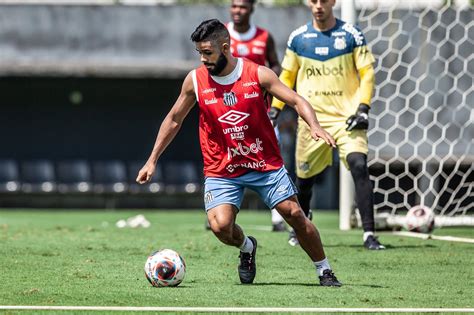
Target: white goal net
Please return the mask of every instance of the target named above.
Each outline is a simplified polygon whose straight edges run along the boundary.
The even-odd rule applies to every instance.
[[[416,205],[423,205],[432,209],[437,216],[437,225],[474,225],[474,219],[474,139],[474,90],[473,86],[474,68],[474,13],[472,5],[459,6],[446,2],[428,7],[413,7],[403,8],[398,1],[391,1],[392,7],[374,5],[357,9],[357,23],[361,28],[376,59],[376,83],[370,116],[369,141],[369,167],[374,186],[376,213],[394,218],[405,214],[407,210]]]

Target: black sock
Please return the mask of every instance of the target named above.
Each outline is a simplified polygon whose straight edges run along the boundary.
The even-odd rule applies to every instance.
[[[361,215],[363,228],[364,232],[375,231],[373,200],[373,189],[369,178],[369,174],[367,164],[367,157],[364,153],[353,152],[348,155],[346,159],[349,165],[352,176],[355,184],[356,202]]]
[[[296,180],[296,184],[299,192],[298,193],[298,199],[303,211],[308,218],[308,216],[310,208],[310,203],[312,195],[312,190],[315,177],[311,177],[306,179],[300,178],[298,177]]]

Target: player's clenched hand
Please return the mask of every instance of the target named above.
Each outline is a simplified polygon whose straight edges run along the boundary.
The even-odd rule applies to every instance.
[[[365,104],[360,104],[355,114],[350,116],[347,120],[346,123],[348,125],[346,129],[347,131],[351,131],[355,129],[363,130],[367,130],[368,128],[369,122],[368,118],[369,106]]]
[[[136,182],[140,184],[144,184],[150,181],[154,173],[156,168],[154,164],[150,163],[146,163],[139,172],[137,178],[136,177]]]
[[[317,141],[320,139],[324,140],[327,144],[334,148],[336,147],[336,143],[332,136],[324,130],[321,126],[316,126],[318,127],[314,127],[311,131],[311,135],[313,139]]]

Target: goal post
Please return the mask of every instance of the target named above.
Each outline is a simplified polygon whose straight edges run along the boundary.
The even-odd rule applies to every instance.
[[[351,230],[351,217],[353,210],[354,206],[355,190],[354,183],[351,174],[344,165],[340,159],[339,166],[339,184],[340,182],[339,191],[339,206],[340,210],[339,221],[339,226],[340,230]],[[342,20],[352,24],[357,24],[356,15],[355,0],[342,0],[341,5],[341,16]]]
[[[399,0],[385,1],[341,0],[341,16],[343,20],[357,24],[365,35],[369,46],[376,59],[375,67],[376,81],[370,114],[369,141],[369,170],[374,189],[374,208],[378,227],[400,226],[407,211],[413,206],[422,205],[429,207],[436,213],[436,226],[457,225],[474,225],[474,91],[472,79],[474,75],[474,62],[472,57],[474,25],[472,4],[464,1],[407,1]],[[340,163],[340,230],[350,229],[354,218],[354,189],[351,174]]]

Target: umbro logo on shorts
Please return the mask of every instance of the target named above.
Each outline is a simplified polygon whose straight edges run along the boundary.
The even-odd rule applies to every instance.
[[[277,188],[277,193],[278,191],[279,195],[282,195],[288,192],[288,188],[287,185],[282,185]]]

